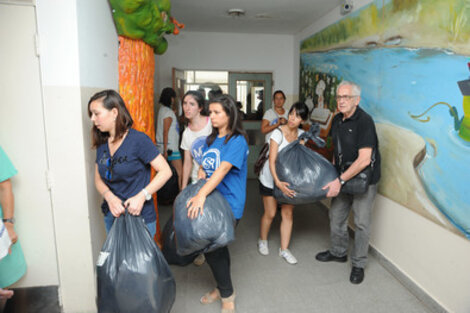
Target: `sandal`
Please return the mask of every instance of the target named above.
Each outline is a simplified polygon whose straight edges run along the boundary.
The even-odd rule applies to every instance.
[[[232,309],[226,309],[222,308],[221,313],[235,313],[235,298],[236,296],[234,292],[230,297],[225,298],[221,298],[222,303],[232,303],[234,304],[234,308]]]
[[[201,297],[200,302],[203,304],[210,304],[220,299],[221,298],[220,295],[219,291],[216,287],[215,292],[216,290],[216,297],[213,297],[212,294],[214,290],[208,292]]]

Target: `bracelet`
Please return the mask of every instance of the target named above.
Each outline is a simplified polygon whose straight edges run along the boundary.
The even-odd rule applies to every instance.
[[[102,197],[104,197],[106,193],[110,192],[110,189],[106,190],[102,195]]]

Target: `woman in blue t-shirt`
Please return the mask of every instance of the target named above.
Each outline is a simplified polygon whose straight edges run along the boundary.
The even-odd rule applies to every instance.
[[[104,216],[106,231],[110,230],[115,218],[120,216],[127,209],[130,214],[142,216],[152,237],[156,234],[156,214],[151,195],[161,188],[172,175],[169,165],[148,136],[143,133],[131,128],[133,121],[120,95],[115,90],[104,90],[93,95],[88,102],[88,113],[94,124],[92,131],[92,146],[97,149],[95,172],[95,184],[98,191],[103,197],[102,209]],[[151,167],[157,172],[156,176],[150,181]]]
[[[247,136],[242,126],[242,121],[234,99],[228,95],[222,95],[210,101],[209,106],[210,117],[213,129],[212,133],[208,136],[203,151],[202,165],[199,170],[198,178],[202,179],[207,178],[207,182],[200,190],[197,195],[188,201],[188,217],[193,219],[202,214],[206,197],[216,188],[222,193],[230,205],[237,222],[242,218],[246,196],[247,163],[248,151]],[[235,295],[232,284],[230,272],[230,254],[226,246],[205,254],[206,260],[210,267],[217,284],[215,289],[205,294],[200,300],[202,304],[208,304],[221,299],[222,303],[222,312],[226,313],[235,312],[234,305]]]

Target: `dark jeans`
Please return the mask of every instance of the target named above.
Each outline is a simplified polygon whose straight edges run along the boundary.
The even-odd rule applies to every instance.
[[[217,288],[219,291],[222,298],[226,298],[231,296],[234,292],[231,278],[230,267],[230,256],[229,251],[227,246],[224,246],[215,250],[211,252],[205,253],[205,257],[208,264],[212,272],[214,277],[217,284]],[[238,225],[239,221],[238,219],[235,224]]]

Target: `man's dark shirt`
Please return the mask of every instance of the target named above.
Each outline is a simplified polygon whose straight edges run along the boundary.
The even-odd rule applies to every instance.
[[[359,149],[369,147],[375,149],[375,161],[372,175],[371,184],[375,184],[379,181],[381,173],[380,169],[381,163],[380,154],[378,148],[378,141],[374,122],[371,116],[364,111],[358,106],[352,116],[343,121],[343,114],[339,113],[334,117],[330,133],[332,137],[332,142],[335,147],[334,151],[335,165],[340,174],[339,161],[337,147],[337,136],[340,136],[342,154],[343,156],[343,164],[349,162],[354,162],[358,157],[358,153]]]

